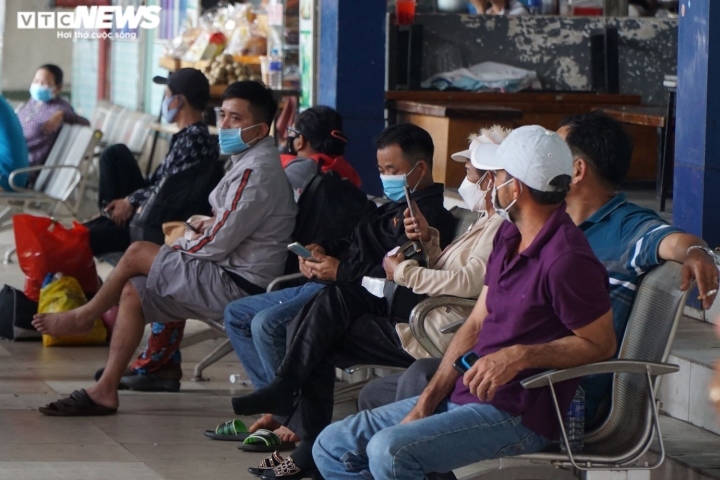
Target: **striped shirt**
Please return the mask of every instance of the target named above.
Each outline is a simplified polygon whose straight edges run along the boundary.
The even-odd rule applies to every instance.
[[[578,226],[585,234],[594,253],[606,268],[609,278],[614,327],[619,347],[623,337],[638,285],[643,275],[664,261],[658,255],[659,246],[663,239],[672,233],[684,233],[680,229],[670,226],[653,211],[628,202],[622,193],[617,195],[589,218]],[[581,384],[586,394],[586,419],[591,420],[601,401],[609,392],[609,388],[612,376],[607,375],[587,377]]]

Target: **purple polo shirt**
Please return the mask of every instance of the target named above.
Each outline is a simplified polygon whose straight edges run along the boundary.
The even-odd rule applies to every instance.
[[[488,260],[485,280],[488,290],[486,305],[488,312],[478,337],[478,342],[473,349],[480,357],[517,344],[530,345],[547,343],[572,335],[572,331],[592,323],[611,309],[607,270],[596,258],[583,233],[567,215],[564,203],[550,217],[530,246],[512,258],[522,238],[516,226],[506,221],[500,228],[494,240],[493,250]],[[454,404],[488,403],[512,415],[521,415],[523,425],[550,439],[556,439],[560,434],[551,394],[548,387],[524,390],[520,381],[548,369],[539,368],[522,371],[507,384],[498,389],[492,401],[482,402],[464,385],[460,376],[450,399]],[[559,383],[555,387],[561,411],[566,412],[579,384],[578,380]]]

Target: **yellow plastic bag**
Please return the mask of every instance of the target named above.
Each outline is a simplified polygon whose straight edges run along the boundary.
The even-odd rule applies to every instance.
[[[79,307],[85,304],[87,300],[79,283],[75,278],[68,276],[63,276],[41,289],[38,313],[58,313],[68,311]],[[58,337],[43,334],[43,346],[74,345],[96,345],[105,343],[108,331],[99,317],[94,322],[92,333],[84,334],[69,335]]]

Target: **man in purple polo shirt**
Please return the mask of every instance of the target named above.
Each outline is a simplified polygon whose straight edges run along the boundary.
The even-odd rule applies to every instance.
[[[567,145],[558,135],[535,125],[516,129],[497,150],[497,154],[478,155],[485,160],[484,168],[495,172],[493,202],[497,213],[509,220],[499,229],[487,267],[485,285],[474,311],[451,342],[438,371],[424,392],[418,397],[363,412],[327,427],[316,441],[312,454],[324,478],[401,480],[423,478],[427,472],[445,472],[480,460],[540,451],[559,434],[549,389],[523,390],[520,381],[546,369],[569,368],[610,358],[616,350],[606,269],[595,257],[586,239],[565,212],[564,201],[573,171],[573,158]],[[579,382],[569,381],[555,386],[561,410],[568,408]],[[471,350],[480,357],[461,379],[452,366],[456,359]]]

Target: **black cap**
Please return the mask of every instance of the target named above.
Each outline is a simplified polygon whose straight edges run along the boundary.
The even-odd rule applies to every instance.
[[[201,71],[194,68],[182,68],[170,74],[168,78],[157,76],[153,77],[153,82],[157,84],[167,85],[174,96],[180,94],[185,96],[190,105],[199,110],[204,110],[209,101],[210,95],[210,88],[209,81]]]

